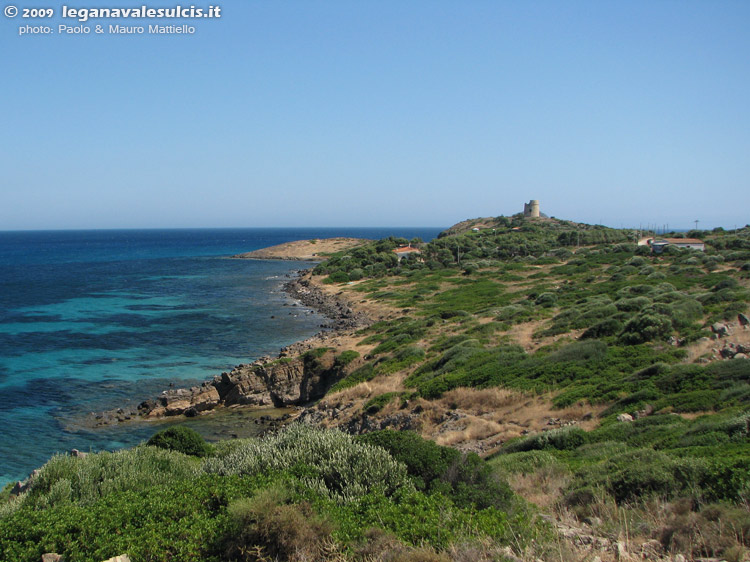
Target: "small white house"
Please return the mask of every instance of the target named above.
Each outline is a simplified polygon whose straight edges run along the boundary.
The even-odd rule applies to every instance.
[[[702,240],[693,238],[665,238],[661,239],[650,239],[649,244],[654,253],[661,253],[666,246],[673,246],[679,248],[689,249],[701,251],[705,251],[705,245]]]

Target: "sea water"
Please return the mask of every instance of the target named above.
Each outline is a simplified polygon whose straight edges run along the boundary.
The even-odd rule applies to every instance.
[[[313,311],[295,304],[280,288],[298,269],[311,266],[300,262],[227,259],[231,255],[294,240],[340,236],[379,238],[392,235],[429,240],[438,234],[438,228],[318,229],[228,229],[57,231],[0,232],[0,485],[23,478],[57,452],[111,450],[140,443],[157,429],[151,424],[124,424],[103,429],[89,429],[76,422],[88,413],[120,407],[131,408],[171,386],[182,387],[199,383],[239,363],[247,363],[260,356],[277,354],[281,347],[315,334],[325,320]]]

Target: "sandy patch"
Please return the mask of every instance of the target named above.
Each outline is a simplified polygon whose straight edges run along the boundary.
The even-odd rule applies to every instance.
[[[369,240],[364,239],[339,237],[339,238],[304,240],[290,242],[233,256],[234,258],[251,259],[284,260],[315,261],[322,261],[329,255],[333,253],[347,250],[367,243]]]

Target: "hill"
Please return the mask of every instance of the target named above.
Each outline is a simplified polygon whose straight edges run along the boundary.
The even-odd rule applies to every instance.
[[[720,557],[742,561],[750,542],[750,520],[746,507],[750,485],[750,335],[747,316],[750,297],[750,229],[687,232],[706,243],[706,252],[668,247],[659,255],[634,243],[636,233],[557,220],[502,218],[460,223],[429,243],[392,237],[337,251],[302,277],[303,285],[372,318],[364,327],[344,329],[249,370],[237,386],[271,385],[295,364],[302,381],[314,379],[321,400],[305,406],[287,431],[256,441],[232,441],[192,448],[201,458],[147,446],[119,453],[55,458],[4,504],[0,527],[0,559],[37,560],[44,546],[83,560],[99,560],[127,551],[134,560],[508,560],[609,560]],[[400,257],[392,250],[404,244],[419,250]]]

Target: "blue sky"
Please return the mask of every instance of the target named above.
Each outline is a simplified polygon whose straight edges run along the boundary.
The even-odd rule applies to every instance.
[[[221,19],[188,22],[196,28],[195,35],[18,36],[18,27],[32,22],[0,16],[1,88],[0,229],[291,226],[446,226],[467,218],[517,213],[530,198],[540,199],[542,211],[560,218],[619,226],[655,224],[678,228],[744,225],[750,222],[750,1],[621,1],[224,0]],[[135,7],[144,2],[80,0],[69,7]],[[62,8],[64,2],[4,0],[3,6]],[[126,22],[147,26],[153,19]]]

